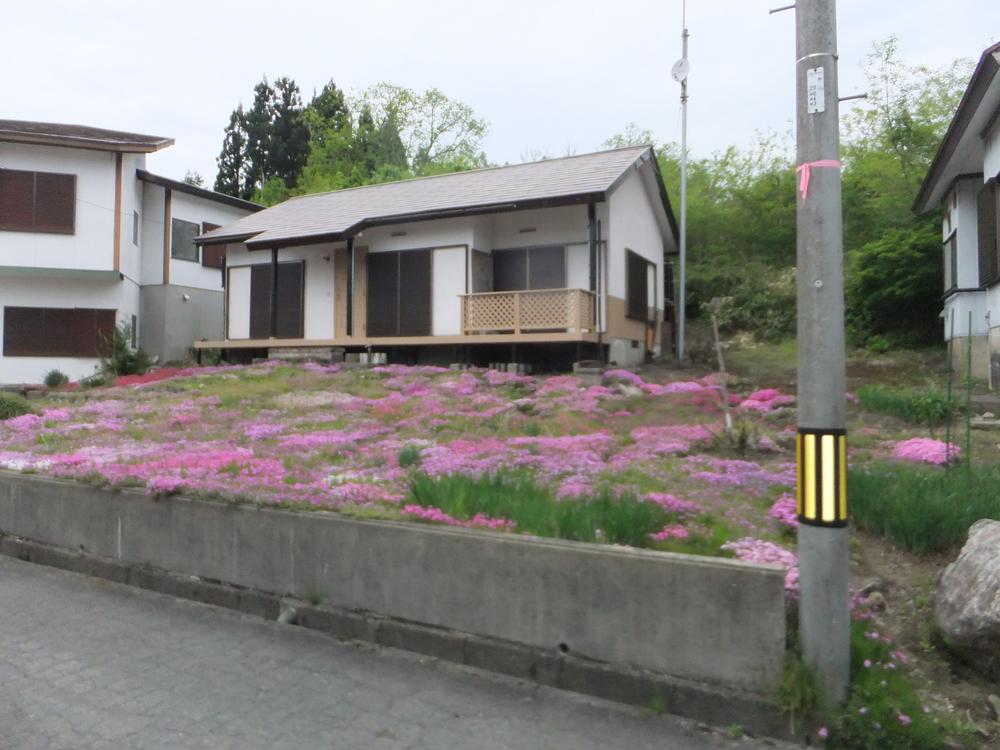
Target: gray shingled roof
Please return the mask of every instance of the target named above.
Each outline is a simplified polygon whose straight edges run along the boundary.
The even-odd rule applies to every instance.
[[[566,205],[604,199],[633,164],[644,158],[650,158],[654,169],[658,170],[650,146],[636,146],[576,156],[386,183],[294,198],[204,235],[206,242],[246,241],[249,247],[287,246],[293,240],[305,244],[350,237],[368,226],[431,218],[522,209],[550,205]],[[672,227],[674,219],[657,170],[665,212]]]
[[[103,150],[149,153],[174,144],[174,140],[166,137],[133,133],[80,125],[13,120],[0,120],[0,141],[58,145]]]

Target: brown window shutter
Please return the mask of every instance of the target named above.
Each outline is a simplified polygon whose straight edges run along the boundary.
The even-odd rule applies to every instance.
[[[227,245],[205,245],[202,249],[202,266],[220,269],[224,267]],[[207,222],[203,222],[202,229],[203,234],[218,228],[221,226]]]
[[[95,342],[95,356],[109,356],[111,353],[113,340],[116,324],[116,310],[112,309],[94,309],[96,341]]]
[[[35,173],[25,171],[0,169],[0,229],[15,230],[31,230],[34,223],[34,189]]]
[[[79,351],[82,340],[78,333],[78,319],[83,316],[77,313],[88,311],[78,311],[72,308],[47,308],[42,311],[44,316],[43,350],[47,356],[88,356],[85,351]]]
[[[278,289],[277,334],[278,338],[301,338],[303,334],[303,300],[304,266],[303,261],[278,263]]]
[[[37,231],[67,233],[73,233],[75,226],[75,175],[38,172],[36,176],[35,195],[35,216],[34,227]]]
[[[997,278],[998,273],[997,262],[997,216],[996,181],[990,180],[978,195],[978,245],[979,267],[979,285],[984,286],[992,284]]]
[[[269,264],[256,264],[251,267],[250,318],[250,339],[264,339],[270,337],[270,309],[271,287],[271,268]]]
[[[42,341],[44,333],[44,308],[4,307],[4,313],[3,350],[4,356],[30,356],[40,354],[42,350]]]

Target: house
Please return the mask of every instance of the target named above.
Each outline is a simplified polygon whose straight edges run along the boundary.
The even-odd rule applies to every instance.
[[[0,120],[0,332],[0,383],[38,382],[53,368],[75,379],[93,374],[115,324],[131,325],[132,342],[164,361],[185,358],[194,339],[223,335],[222,257],[217,250],[201,251],[193,241],[196,235],[259,211],[260,206],[147,172],[146,155],[172,145],[173,139],[75,125]]]
[[[295,198],[200,236],[205,248],[227,245],[226,337],[194,344],[199,348],[222,348],[234,359],[290,347],[385,353],[390,361],[487,363],[498,361],[549,365],[602,356],[621,364],[635,364],[671,345],[673,282],[667,257],[677,252],[676,224],[652,147],[637,146],[577,156],[393,182]]]
[[[944,274],[944,337],[950,341],[954,367],[964,373],[967,360],[967,343],[971,332],[973,377],[990,380],[991,388],[1000,386],[1000,190],[1000,45],[995,44],[983,53],[947,132],[916,198],[914,209],[922,213],[938,207],[943,209],[942,229]]]

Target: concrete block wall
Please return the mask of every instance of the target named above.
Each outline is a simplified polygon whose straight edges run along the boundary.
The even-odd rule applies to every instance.
[[[778,684],[785,652],[784,575],[778,568],[723,560],[402,523],[363,521],[323,512],[301,513],[177,497],[155,499],[135,491],[116,492],[65,481],[6,473],[0,475],[0,533],[72,551],[277,594],[324,601],[339,607],[560,652],[625,668],[637,668],[684,680],[769,696]]]

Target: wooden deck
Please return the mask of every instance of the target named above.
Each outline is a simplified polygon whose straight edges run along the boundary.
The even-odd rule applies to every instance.
[[[195,350],[218,349],[263,349],[285,347],[343,347],[349,349],[419,346],[440,346],[485,344],[592,343],[598,343],[598,334],[593,332],[535,332],[537,333],[455,335],[404,337],[344,337],[328,339],[277,339],[208,340],[194,342]]]

